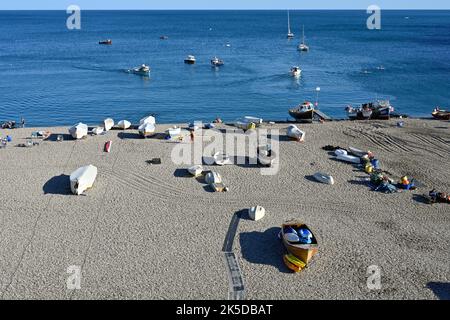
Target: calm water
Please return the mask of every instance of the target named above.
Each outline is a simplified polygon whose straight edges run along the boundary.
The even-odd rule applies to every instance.
[[[287,19],[285,11],[170,11],[82,12],[82,29],[78,31],[66,30],[66,12],[0,12],[0,120],[26,118],[28,126],[69,125],[78,121],[96,123],[108,116],[136,121],[146,114],[155,113],[159,122],[186,122],[196,120],[213,120],[217,115],[228,121],[247,114],[277,120],[288,119],[287,109],[307,99],[315,100],[315,87],[321,87],[319,99],[321,109],[334,117],[346,117],[343,108],[348,104],[356,104],[379,97],[390,98],[397,111],[419,116],[428,115],[435,105],[448,106],[450,93],[450,11],[400,11],[382,12],[382,31],[371,31],[366,28],[367,13],[360,11],[291,11],[291,25],[297,37],[291,41],[286,40]],[[152,72],[150,79],[128,74],[123,70],[143,63],[151,64]],[[311,51],[303,55],[296,50],[303,23]],[[211,69],[209,61],[214,54],[220,56],[227,64],[218,71]],[[299,82],[287,75],[291,65],[300,65],[304,71]],[[194,66],[184,65],[183,60],[189,54],[195,54],[199,63]],[[98,40],[113,38],[113,46],[99,46]],[[167,41],[158,40],[163,33],[171,38]],[[386,70],[376,69],[382,65]]]

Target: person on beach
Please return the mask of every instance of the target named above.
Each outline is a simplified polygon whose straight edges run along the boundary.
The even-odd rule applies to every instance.
[[[194,138],[195,134],[194,136],[194,130],[191,130],[190,135],[191,141],[194,142]]]

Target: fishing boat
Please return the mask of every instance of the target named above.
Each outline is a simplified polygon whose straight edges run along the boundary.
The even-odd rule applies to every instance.
[[[363,104],[359,107],[354,108],[350,105],[345,109],[350,120],[389,120],[392,112],[394,112],[394,107],[389,104],[391,103],[387,100],[378,100],[378,101],[366,103]]]
[[[105,40],[99,41],[99,44],[102,45],[112,45],[112,40],[110,39]]]
[[[187,169],[189,173],[195,177],[199,176],[203,173],[204,169],[202,165],[196,165]]]
[[[332,176],[325,173],[319,172],[318,172],[313,175],[314,179],[318,181],[319,182],[326,184],[333,185],[334,183],[334,179]]]
[[[110,153],[111,149],[112,141],[107,141],[105,144],[104,150],[105,152]]]
[[[214,67],[219,67],[224,65],[224,64],[223,60],[219,59],[218,57],[214,57],[211,61],[211,66]]]
[[[210,172],[208,172],[205,177],[205,182],[210,185],[213,184],[218,184],[222,183],[222,178],[220,174],[216,172],[212,171]]]
[[[432,113],[433,118],[441,120],[450,120],[450,111],[444,110],[440,110],[438,107],[434,109]]]
[[[132,73],[138,75],[145,76],[149,76],[151,71],[150,67],[145,64],[142,64],[141,66],[133,68],[128,70],[129,73]]]
[[[290,13],[288,9],[287,14],[288,24],[288,28],[287,39],[293,39],[295,36],[293,32],[291,31],[290,24]]]
[[[307,120],[308,121],[312,121],[314,115],[314,111],[315,109],[314,104],[308,101],[305,101],[305,102],[295,108],[289,110],[289,115],[297,120],[303,121]]]
[[[301,68],[297,66],[293,66],[290,70],[290,75],[296,78],[300,77],[302,72]]]
[[[110,118],[106,118],[108,119],[105,119],[103,123],[104,127],[104,130],[107,131],[111,130],[114,125],[114,120]]]
[[[168,40],[169,38],[169,37],[165,35],[161,35],[163,36],[160,36],[160,40]]]
[[[305,136],[305,132],[301,130],[295,125],[290,125],[287,129],[287,136],[297,141],[302,142],[304,141]]]
[[[291,221],[283,224],[281,228],[281,238],[284,245],[288,251],[290,253],[302,261],[307,265],[315,254],[318,252],[318,245],[317,240],[310,228],[305,224],[301,222],[297,221]],[[308,233],[308,241],[303,241],[302,243],[303,238],[298,235],[304,233]]]
[[[257,159],[258,163],[264,166],[271,167],[273,164],[277,156],[275,152],[272,149],[271,145],[267,145],[263,146],[259,146],[257,149]]]
[[[310,46],[306,45],[305,40],[304,30],[304,26],[303,25],[302,37],[302,41],[298,46],[298,50],[304,52],[305,52],[309,51],[309,47]]]
[[[219,152],[217,152],[213,155],[214,161],[214,162],[216,165],[223,166],[232,164],[232,162],[230,158],[227,154]]]
[[[76,195],[80,195],[84,193],[88,189],[92,188],[96,178],[97,174],[97,169],[94,165],[90,165],[79,168],[70,175],[70,185],[72,193]]]
[[[69,132],[74,139],[80,139],[86,137],[88,133],[88,127],[87,125],[80,122],[80,123],[77,124],[73,126],[69,129]]]
[[[120,121],[119,121],[117,125],[118,127],[119,128],[123,130],[129,129],[131,126],[131,122],[130,122],[126,120],[122,120]]]
[[[184,61],[185,64],[194,64],[196,63],[196,59],[195,56],[191,55],[188,55],[186,59]]]
[[[103,133],[104,132],[104,128],[101,126],[99,126],[92,129],[92,134],[95,135],[99,135]]]
[[[252,207],[248,210],[248,214],[249,218],[255,221],[257,221],[261,219],[265,216],[265,213],[266,211],[264,207],[258,205],[253,207]]]
[[[143,137],[145,138],[154,134],[155,132],[155,125],[151,123],[144,123],[138,127],[139,134]]]

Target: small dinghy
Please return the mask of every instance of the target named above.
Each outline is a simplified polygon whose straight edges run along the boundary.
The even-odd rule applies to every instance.
[[[302,261],[307,265],[315,254],[318,252],[318,244],[316,238],[309,227],[305,224],[301,222],[297,221],[291,221],[283,224],[281,228],[281,238],[284,245],[290,254],[291,254]]]
[[[337,156],[347,155],[348,154],[346,150],[342,149],[339,149],[335,150],[334,154]]]
[[[104,128],[102,127],[96,127],[92,129],[92,134],[97,135],[99,135],[103,133],[104,132]]]
[[[89,166],[82,167],[73,172],[70,176],[70,185],[72,193],[76,195],[80,195],[84,193],[88,189],[92,188],[96,178],[97,174],[97,168],[92,165],[87,165]]]
[[[131,122],[130,122],[126,120],[122,120],[118,122],[118,128],[122,129],[123,130],[129,129],[131,126]]]
[[[154,125],[156,124],[156,120],[155,117],[151,116],[147,116],[147,117],[142,118],[139,123],[141,125],[147,123],[154,124]]]
[[[270,145],[265,145],[267,146],[259,146],[257,149],[257,160],[259,164],[269,167],[272,166],[276,158],[276,154],[272,149]]]
[[[296,140],[300,142],[303,142],[305,138],[305,132],[301,130],[295,125],[290,125],[287,129],[287,133],[288,137],[289,137]]]
[[[227,154],[218,152],[216,153],[215,153],[213,157],[214,159],[214,163],[217,165],[221,166],[233,164],[232,163],[230,158]]]
[[[324,173],[318,172],[313,175],[314,179],[321,183],[333,185],[334,184],[334,180],[332,176]]]
[[[361,159],[358,157],[353,156],[346,154],[341,154],[343,155],[339,155],[335,158],[342,161],[356,164],[360,164],[361,163]]]
[[[112,141],[107,141],[105,144],[104,151],[108,153],[112,150],[111,149]]]
[[[141,125],[140,125],[138,129],[140,135],[144,137],[145,138],[154,134],[155,130],[155,125],[150,123],[145,123]]]
[[[87,125],[82,123],[78,123],[69,129],[69,132],[74,139],[80,139],[86,137],[88,133],[88,127]]]
[[[214,184],[218,184],[222,183],[222,178],[220,174],[216,172],[212,171],[213,172],[208,172],[205,177],[205,182],[210,185]]]
[[[250,219],[257,221],[261,219],[265,216],[265,208],[262,208],[264,207],[257,205],[259,206],[251,207],[249,210],[248,214]]]
[[[104,130],[107,131],[111,130],[114,125],[114,120],[110,118],[106,118],[108,119],[105,119],[103,123],[104,125]]]
[[[351,154],[355,156],[360,157],[360,158],[365,156],[369,153],[362,150],[356,148],[350,147],[348,149]]]
[[[202,165],[196,165],[187,169],[189,173],[195,177],[200,176],[203,172],[204,169]]]

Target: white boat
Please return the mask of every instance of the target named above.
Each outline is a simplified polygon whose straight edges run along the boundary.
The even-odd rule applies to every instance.
[[[74,139],[80,139],[88,135],[88,127],[87,125],[80,122],[69,129],[69,132]]]
[[[166,130],[167,135],[168,135],[173,138],[174,137],[180,136],[181,134],[181,128],[179,127],[172,127],[174,128],[170,128]]]
[[[70,185],[72,193],[76,195],[80,195],[84,193],[87,189],[92,188],[96,178],[97,174],[97,167],[91,165],[87,165],[89,166],[82,167],[73,172],[70,176]]]
[[[257,125],[259,125],[263,123],[263,119],[258,117],[248,116],[244,116],[243,120],[244,119],[246,121],[254,123]]]
[[[313,175],[313,178],[322,183],[333,185],[334,184],[334,180],[332,176],[324,173],[318,172]]]
[[[259,206],[257,206],[250,208],[248,214],[250,219],[257,221],[261,219],[265,216],[265,208],[262,208],[264,207],[257,205]]]
[[[210,185],[213,184],[221,184],[222,182],[222,178],[220,174],[216,172],[212,171],[213,172],[208,172],[205,177],[205,182]]]
[[[228,165],[232,164],[230,157],[227,154],[218,152],[216,153],[215,153],[213,157],[214,159],[215,164],[221,166]]]
[[[191,55],[188,55],[186,59],[183,61],[187,64],[194,64],[196,63],[196,59],[195,56]]]
[[[295,125],[290,125],[287,129],[287,136],[300,142],[303,142],[305,138],[305,132],[301,130]]]
[[[104,123],[103,121],[105,131],[107,131],[111,130],[111,129],[114,125],[114,120],[110,118],[108,118],[104,120]]]
[[[103,133],[104,132],[104,128],[100,126],[98,127],[96,127],[92,129],[92,133],[95,135],[99,135]]]
[[[151,116],[147,116],[147,117],[141,119],[139,123],[141,125],[147,123],[156,125],[156,121],[155,117]]]
[[[296,66],[293,66],[290,70],[290,75],[297,78],[301,76],[302,71],[300,67]]]
[[[218,57],[214,57],[211,61],[211,66],[214,67],[219,67],[224,65],[224,64],[223,60],[219,59]]]
[[[369,153],[362,150],[356,148],[350,147],[348,149],[352,155],[356,156],[361,158],[362,157],[368,154]]]
[[[129,70],[127,71],[129,72],[138,75],[147,76],[149,75],[151,71],[150,67],[144,64],[143,63],[140,67],[136,67]]]
[[[196,165],[187,169],[190,174],[196,177],[201,175],[202,174],[204,169],[202,165]]]
[[[247,130],[254,129],[263,123],[263,119],[261,118],[250,116],[244,116],[244,117],[235,121],[234,125],[238,128],[242,129],[243,130]]]
[[[118,122],[118,127],[121,129],[125,130],[131,127],[131,122],[130,122],[126,120],[122,120]]]
[[[303,51],[304,52],[309,51],[309,47],[310,46],[306,45],[305,40],[304,30],[304,26],[303,25],[302,38],[302,42],[298,45],[298,49],[299,51]]]
[[[257,157],[258,163],[262,164],[260,165],[271,167],[274,162],[276,158],[276,154],[272,149],[270,145],[265,145],[267,146],[259,146],[257,149]]]
[[[339,155],[335,158],[342,161],[356,164],[360,164],[361,162],[360,158],[358,157],[353,156],[346,154],[341,154],[343,155]]]
[[[334,151],[334,154],[337,156],[343,155],[347,155],[348,154],[346,150],[340,149],[338,149]]]
[[[150,123],[143,123],[145,124],[140,125],[138,129],[140,135],[144,137],[147,137],[153,134],[154,134],[155,130],[155,125]]]
[[[290,39],[294,38],[295,36],[293,32],[291,31],[290,24],[290,13],[288,9],[287,13],[288,23],[288,29],[287,38]]]

